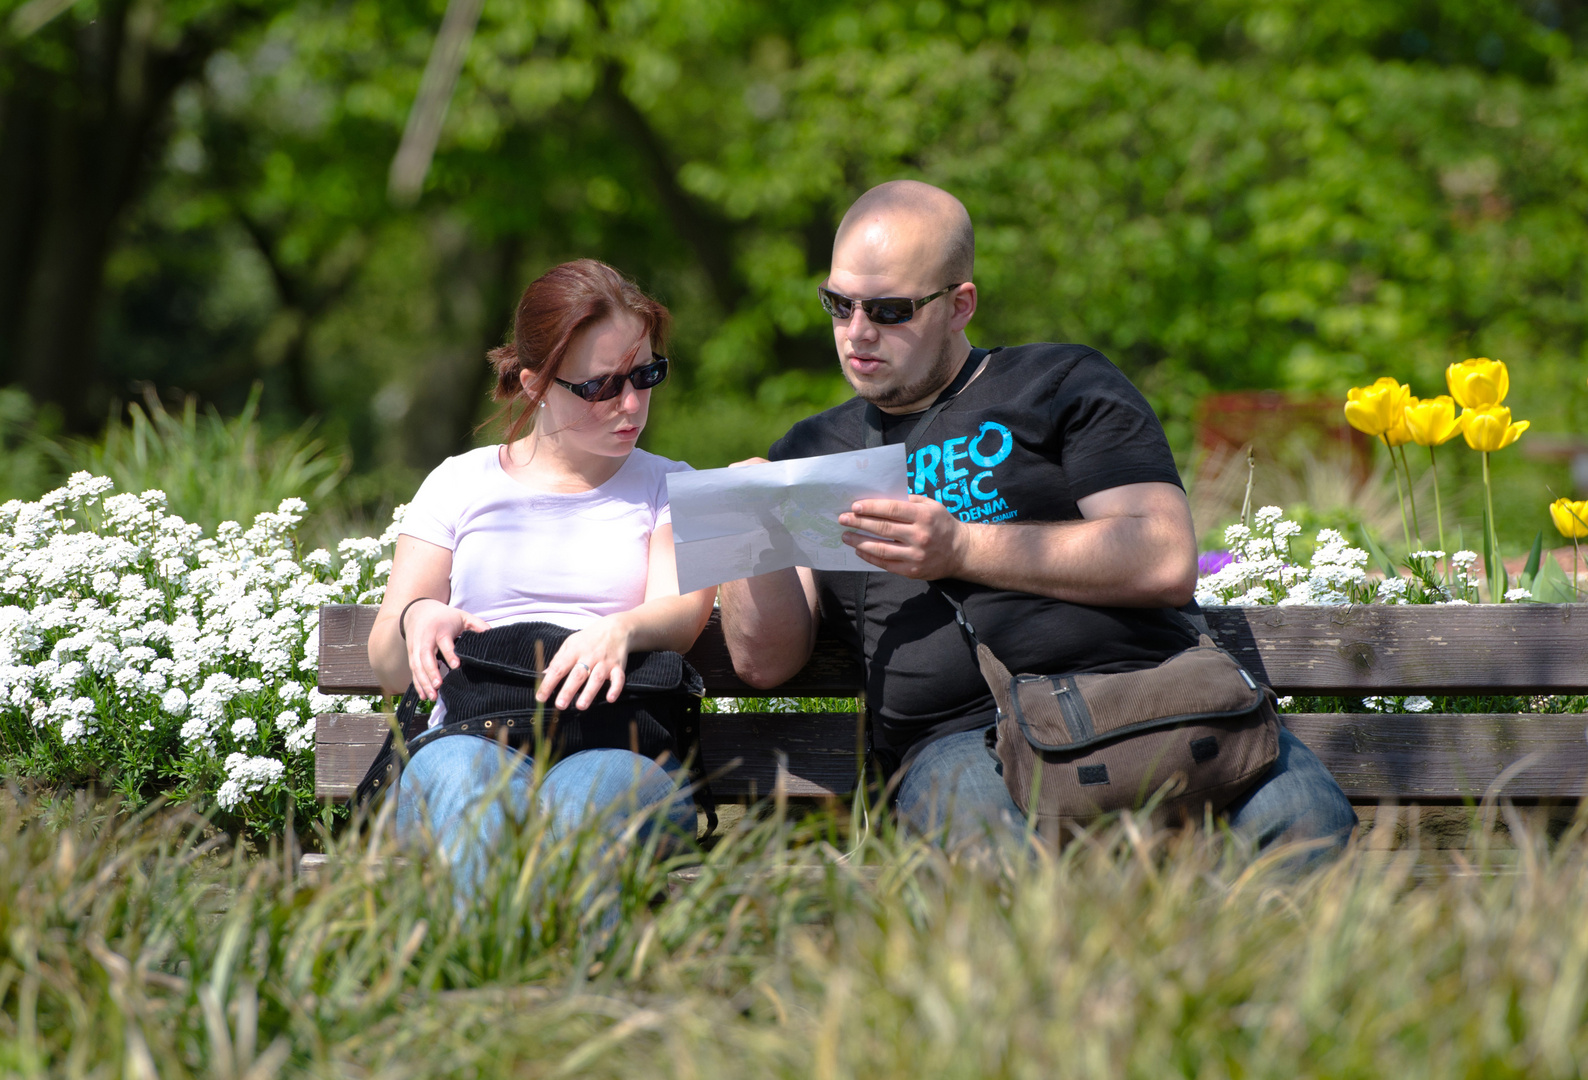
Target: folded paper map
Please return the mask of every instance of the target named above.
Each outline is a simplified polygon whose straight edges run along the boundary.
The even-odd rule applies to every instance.
[[[905,447],[900,444],[844,453],[729,468],[667,474],[680,592],[685,592],[794,566],[830,570],[879,571],[842,542],[838,517],[860,499],[907,500]]]

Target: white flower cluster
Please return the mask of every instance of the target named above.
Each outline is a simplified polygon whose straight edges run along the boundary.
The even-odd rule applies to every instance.
[[[1319,532],[1310,568],[1301,565],[1291,554],[1290,543],[1301,532],[1299,525],[1284,518],[1282,508],[1270,505],[1256,512],[1251,529],[1239,523],[1228,528],[1224,537],[1234,560],[1198,582],[1196,595],[1199,604],[1259,605],[1338,604],[1349,602],[1352,588],[1365,583],[1367,553],[1351,546],[1339,532],[1328,528]]]
[[[1414,695],[1397,698],[1393,697],[1370,696],[1363,699],[1364,707],[1372,711],[1387,713],[1419,713],[1431,711],[1434,706],[1432,700],[1425,696]]]
[[[1350,587],[1363,585],[1367,578],[1365,567],[1369,553],[1350,545],[1343,535],[1333,529],[1324,529],[1319,532],[1308,579],[1290,593],[1280,604],[1342,604],[1350,602]]]
[[[1351,545],[1339,531],[1325,528],[1318,533],[1310,566],[1305,566],[1291,554],[1291,542],[1300,532],[1300,526],[1284,518],[1281,508],[1270,506],[1257,511],[1251,528],[1238,524],[1228,527],[1224,537],[1232,560],[1198,580],[1196,598],[1200,605],[1333,605],[1373,601],[1389,604],[1428,603],[1465,606],[1478,594],[1470,572],[1478,556],[1472,551],[1461,550],[1451,557],[1448,580],[1437,565],[1446,553],[1432,550],[1416,551],[1409,556],[1410,577],[1393,576],[1373,581],[1367,572],[1368,553]],[[1529,599],[1528,591],[1518,588],[1505,594],[1508,601]]]
[[[371,709],[369,701],[328,697],[315,690],[319,605],[377,600],[383,591],[396,525],[382,537],[342,541],[337,573],[330,552],[318,550],[298,558],[294,531],[308,507],[299,499],[286,499],[275,512],[259,514],[250,528],[226,521],[207,539],[201,528],[167,513],[164,493],[114,494],[112,480],[80,473],[33,504],[13,500],[0,507],[0,710],[26,718],[38,737],[114,769],[130,756],[151,760],[165,776],[196,780],[225,773],[216,797],[229,810],[286,776],[289,760],[311,746],[316,712]]]
[[[228,755],[224,764],[227,779],[216,792],[216,799],[222,808],[231,810],[246,800],[249,795],[258,793],[283,779],[286,772],[286,765],[278,760],[263,756],[251,756],[237,751]]]
[[[1225,538],[1234,561],[1198,581],[1197,598],[1199,604],[1228,604],[1242,606],[1277,603],[1305,580],[1306,572],[1292,561],[1289,549],[1290,541],[1300,533],[1300,527],[1284,518],[1281,508],[1270,506],[1256,512],[1252,529],[1238,523],[1226,529]]]

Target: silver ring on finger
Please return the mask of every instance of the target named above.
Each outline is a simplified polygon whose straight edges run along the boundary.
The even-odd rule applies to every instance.
[[[576,667],[586,669],[584,670],[588,671],[592,670],[588,664],[581,660],[576,663]]]

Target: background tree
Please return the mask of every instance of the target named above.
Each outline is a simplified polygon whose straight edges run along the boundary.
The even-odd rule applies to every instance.
[[[1185,454],[1195,404],[1209,388],[1272,387],[1334,393],[1375,374],[1394,374],[1429,394],[1449,359],[1488,353],[1512,360],[1520,411],[1557,430],[1582,428],[1588,241],[1582,4],[1456,0],[1304,4],[1290,0],[1210,0],[1209,4],[935,0],[855,6],[819,0],[767,6],[739,0],[488,0],[477,18],[417,202],[389,201],[387,179],[446,6],[443,0],[323,0],[299,5],[69,6],[31,30],[35,0],[7,14],[0,141],[25,144],[27,86],[54,85],[64,106],[99,115],[64,90],[109,12],[146,29],[153,51],[186,58],[165,80],[132,159],[142,177],[99,225],[98,291],[76,288],[70,317],[30,299],[59,279],[33,263],[88,249],[41,239],[61,195],[4,154],[0,282],[4,377],[66,410],[80,429],[145,382],[189,391],[234,412],[261,378],[265,418],[290,427],[313,415],[355,454],[351,497],[404,497],[416,471],[469,444],[488,411],[484,351],[506,335],[518,290],[546,265],[585,254],[613,261],[676,309],[678,373],[646,436],[651,447],[708,466],[760,451],[792,419],[844,397],[826,322],[813,300],[841,209],[872,182],[912,175],[952,188],[979,224],[980,342],[1067,338],[1098,345],[1147,390]]]

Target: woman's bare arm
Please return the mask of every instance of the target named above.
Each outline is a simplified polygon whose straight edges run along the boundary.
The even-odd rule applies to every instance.
[[[488,625],[471,614],[449,607],[452,553],[446,548],[402,534],[397,541],[386,592],[369,637],[369,658],[384,691],[401,694],[412,681],[423,699],[434,700],[442,677],[436,658],[438,650],[450,666],[458,665],[453,641],[465,629],[484,630]],[[402,619],[406,642],[397,623],[406,608],[408,614]]]

